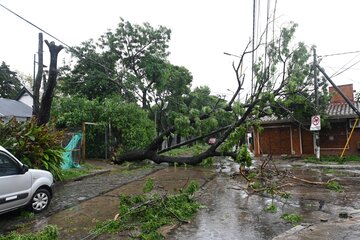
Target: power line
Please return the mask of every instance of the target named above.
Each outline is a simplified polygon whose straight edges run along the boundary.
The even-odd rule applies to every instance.
[[[322,64],[322,66],[324,66],[326,68],[330,68],[334,70],[342,68],[338,66],[331,66]],[[360,68],[351,68],[351,70],[360,70]]]
[[[360,60],[358,60],[358,61],[346,68],[344,70],[333,75],[332,77],[335,77],[343,73],[351,68],[359,63],[360,63]]]
[[[346,68],[348,64],[349,64],[359,56],[360,54],[358,54],[346,63],[331,76],[332,77],[333,77],[337,75],[338,75],[338,73],[342,71],[344,69],[349,69],[347,68]]]
[[[67,44],[56,37],[48,32],[44,30],[28,20],[24,18],[18,14],[6,7],[0,3],[0,6],[3,7],[3,8],[11,13],[24,21],[36,28],[42,32],[43,32],[49,36],[53,38],[68,48],[71,49],[71,47]]]
[[[360,49],[359,51],[355,51],[345,52],[336,53],[324,55],[317,56],[320,57],[329,57],[334,56],[345,55],[349,54],[360,53]]]
[[[47,31],[46,31],[35,24],[16,13],[3,5],[3,4],[0,3],[0,6],[14,15],[32,26],[51,37],[56,40],[62,44],[71,52],[75,54],[75,56],[81,59],[87,60],[95,64],[116,75],[119,76],[119,73],[118,73],[112,69],[111,69],[103,64],[98,62],[95,60],[87,56],[84,56],[78,51],[74,48],[67,44],[63,41],[53,35]],[[122,88],[125,92],[130,92],[124,87],[123,87],[121,83],[118,83]],[[106,74],[111,81],[115,81],[107,74]]]

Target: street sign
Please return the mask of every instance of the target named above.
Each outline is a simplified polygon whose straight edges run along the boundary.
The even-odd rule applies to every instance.
[[[311,120],[311,124],[310,131],[320,131],[321,129],[321,122],[320,115],[314,115],[316,116],[312,116]]]

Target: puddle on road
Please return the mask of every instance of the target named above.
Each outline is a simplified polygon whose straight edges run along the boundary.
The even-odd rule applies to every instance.
[[[304,223],[317,223],[338,218],[340,212],[346,212],[350,213],[355,212],[359,206],[360,188],[359,179],[353,179],[349,181],[340,178],[336,180],[345,187],[343,192],[335,192],[330,190],[323,186],[299,183],[294,187],[286,189],[291,195],[290,200],[278,199],[273,199],[269,197],[250,194],[243,188],[247,185],[240,177],[234,179],[229,177],[239,166],[228,161],[223,161],[218,163],[217,172],[220,173],[215,179],[206,185],[206,192],[201,196],[201,200],[207,207],[201,210],[191,224],[183,225],[171,232],[167,238],[180,240],[201,239],[271,239],[293,227],[292,225],[283,221],[280,217],[285,213],[295,213],[301,215]],[[319,182],[329,180],[335,176],[328,176],[321,170],[296,167],[294,168],[289,165],[283,165],[297,177],[311,181]],[[277,207],[277,213],[269,213],[263,210],[273,202]]]

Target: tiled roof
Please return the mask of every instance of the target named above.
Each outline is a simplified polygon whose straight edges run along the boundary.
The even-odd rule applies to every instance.
[[[351,118],[353,118],[357,116],[357,115],[350,106],[346,103],[331,103],[328,108],[327,111],[328,114],[330,119]],[[353,102],[354,106],[360,111],[360,103],[356,102]]]
[[[269,116],[267,116],[261,117],[261,121],[264,123],[285,123],[292,122],[292,120],[288,118],[278,118],[277,116],[273,115]]]
[[[32,117],[32,108],[25,104],[21,102],[15,100],[0,98],[0,116],[4,117]]]
[[[358,116],[357,115],[350,106],[346,103],[331,103],[328,107],[327,112],[329,119],[340,119],[351,118],[355,118]],[[269,116],[265,116],[261,118],[262,123],[267,123],[265,124],[274,123],[286,123],[293,122],[294,120],[290,118],[279,118],[273,115]],[[360,111],[360,103],[354,102],[354,106]]]

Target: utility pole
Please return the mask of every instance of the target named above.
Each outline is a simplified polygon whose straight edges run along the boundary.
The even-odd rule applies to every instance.
[[[40,109],[40,93],[41,83],[43,75],[43,66],[44,68],[43,61],[43,37],[42,33],[39,33],[38,53],[38,69],[37,74],[34,80],[33,89],[33,116],[34,114],[37,118],[39,117]],[[34,58],[35,60],[35,55]]]
[[[255,41],[255,23],[256,7],[256,0],[253,0],[253,25],[252,42],[252,67],[251,84],[251,97],[253,94],[254,77],[254,61]]]
[[[313,61],[314,79],[315,97],[316,111],[316,115],[320,114],[319,113],[319,106],[318,91],[317,72],[317,60],[316,49],[314,46],[313,51],[314,58]],[[315,145],[315,151],[316,159],[319,160],[320,158],[320,136],[319,131],[315,131],[314,133]]]

